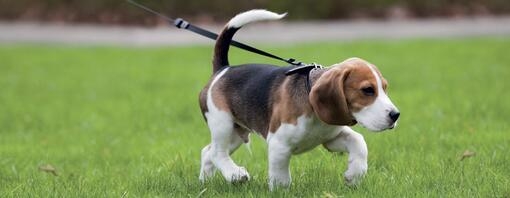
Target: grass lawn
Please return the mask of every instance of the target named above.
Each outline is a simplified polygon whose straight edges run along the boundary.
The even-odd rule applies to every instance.
[[[269,193],[267,185],[267,156],[265,143],[262,138],[252,134],[251,153],[243,146],[233,155],[234,161],[248,169],[253,179],[249,183],[242,185],[228,185],[219,174],[211,181],[203,185],[198,182],[201,148],[209,142],[209,133],[198,107],[197,94],[210,76],[212,46],[167,48],[144,48],[7,45],[0,46],[0,197],[259,197],[263,196],[320,197],[510,197],[510,86],[510,38],[477,38],[473,39],[435,40],[367,41],[343,43],[319,43],[280,47],[260,46],[285,57],[295,57],[307,62],[315,61],[327,66],[353,56],[361,57],[377,65],[389,82],[389,95],[402,112],[398,128],[384,133],[372,133],[360,127],[354,127],[365,136],[369,149],[369,170],[361,185],[354,189],[344,185],[343,178],[348,155],[332,154],[320,147],[310,152],[292,158],[291,164],[292,188]],[[280,63],[238,50],[232,50],[231,63],[261,62]],[[475,152],[474,156],[459,160],[465,151]],[[55,168],[54,172],[41,170]]]

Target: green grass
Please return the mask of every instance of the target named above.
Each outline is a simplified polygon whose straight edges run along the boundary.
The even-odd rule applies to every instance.
[[[203,185],[198,182],[200,149],[209,142],[209,133],[198,108],[197,94],[210,76],[211,47],[151,48],[79,47],[18,45],[0,46],[0,197],[197,197],[258,197],[262,196],[321,197],[510,197],[510,129],[508,123],[510,116],[510,38],[479,38],[475,39],[440,40],[365,41],[361,42],[305,44],[285,47],[263,46],[263,48],[286,57],[297,57],[308,62],[316,61],[327,66],[352,56],[361,57],[376,64],[390,83],[390,96],[402,113],[398,129],[383,133],[371,133],[360,127],[355,128],[365,136],[369,149],[369,170],[361,185],[355,189],[345,186],[342,177],[346,167],[347,155],[334,155],[320,148],[293,158],[291,164],[293,183],[291,188],[270,193],[267,186],[267,156],[265,142],[257,135],[252,136],[252,155],[242,146],[233,156],[237,163],[246,167],[253,179],[245,185],[229,185],[218,174],[209,182]],[[276,63],[270,60],[234,49],[231,55],[231,63],[260,62]],[[47,163],[56,168],[58,176],[38,170]],[[475,156],[459,160],[465,150],[476,152]]]

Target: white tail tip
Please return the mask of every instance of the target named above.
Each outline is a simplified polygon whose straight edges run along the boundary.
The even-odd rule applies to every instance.
[[[228,22],[227,26],[230,27],[235,28],[239,28],[246,24],[257,21],[268,20],[277,20],[282,18],[286,16],[287,13],[279,14],[265,10],[261,9],[254,9],[256,10],[252,10],[241,13],[237,15]]]

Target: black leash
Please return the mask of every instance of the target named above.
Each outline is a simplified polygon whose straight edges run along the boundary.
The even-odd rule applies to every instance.
[[[131,4],[140,8],[146,11],[156,15],[166,20],[171,24],[173,23],[177,28],[182,29],[186,29],[193,32],[211,39],[216,40],[218,36],[217,34],[202,28],[195,26],[188,22],[180,18],[173,19],[155,11],[151,9],[132,0],[126,0]],[[280,60],[295,66],[301,66],[306,65],[292,58],[286,59],[269,53],[250,46],[236,41],[232,40],[230,44],[241,49],[245,50],[261,55],[275,59]]]

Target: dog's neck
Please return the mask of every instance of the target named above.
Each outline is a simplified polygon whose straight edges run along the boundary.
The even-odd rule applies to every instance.
[[[309,71],[307,75],[308,75],[307,80],[309,81],[307,82],[309,86],[307,88],[308,93],[310,93],[311,89],[315,83],[320,77],[321,76],[329,69],[326,68],[314,68]]]

